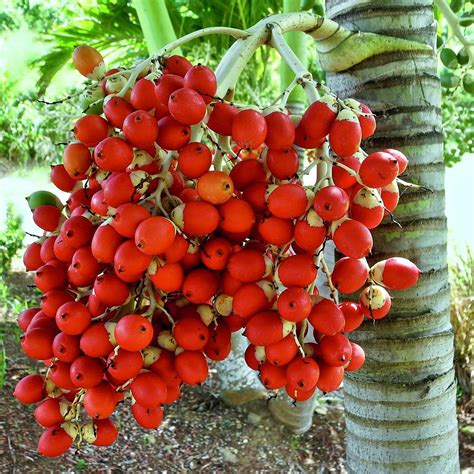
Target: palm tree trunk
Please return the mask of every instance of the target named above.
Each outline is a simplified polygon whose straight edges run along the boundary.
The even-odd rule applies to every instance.
[[[347,464],[350,472],[365,473],[401,472],[420,473],[458,472],[459,468],[453,361],[453,338],[449,318],[449,292],[446,252],[447,231],[444,210],[444,175],[440,85],[437,75],[437,61],[435,53],[420,50],[376,55],[341,73],[328,75],[328,85],[341,97],[354,97],[368,104],[379,116],[376,136],[366,144],[367,151],[389,147],[401,149],[409,158],[408,180],[430,188],[432,192],[422,189],[411,189],[404,193],[395,217],[403,225],[403,231],[388,220],[376,231],[374,237],[376,253],[372,260],[381,260],[393,255],[403,256],[415,262],[424,272],[417,287],[404,292],[393,292],[393,306],[389,317],[374,324],[367,322],[353,337],[366,349],[367,359],[364,370],[347,376],[344,388],[347,430]],[[418,41],[434,47],[436,31],[431,0],[389,2],[382,0],[326,0],[327,15],[348,29],[373,32]]]

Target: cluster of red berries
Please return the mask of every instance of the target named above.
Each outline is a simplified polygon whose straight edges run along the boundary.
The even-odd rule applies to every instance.
[[[384,318],[391,307],[387,288],[398,290],[415,285],[420,271],[406,259],[392,258],[369,268],[365,259],[372,249],[371,231],[398,202],[397,178],[408,162],[402,153],[389,149],[366,156],[360,150],[360,141],[375,132],[375,120],[367,107],[352,101],[343,102],[328,94],[312,104],[300,119],[275,108],[261,112],[253,108],[241,109],[215,96],[218,84],[212,69],[173,55],[151,65],[158,71],[143,70],[136,83],[127,85],[134,72],[114,69],[106,72],[101,55],[90,46],[76,48],[73,59],[78,71],[96,82],[87,88],[88,113],[74,123],[75,140],[64,151],[63,163],[52,167],[51,180],[62,191],[70,193],[65,207],[54,194],[39,190],[28,198],[35,222],[45,235],[28,247],[23,257],[27,271],[35,271],[34,284],[43,293],[39,307],[27,309],[17,319],[22,332],[21,347],[29,357],[45,362],[46,374],[25,376],[16,387],[14,395],[21,403],[38,403],[34,418],[46,429],[39,441],[38,451],[45,456],[61,455],[78,439],[103,447],[114,442],[118,430],[110,418],[119,403],[131,398],[131,411],[137,423],[146,428],[158,428],[163,416],[162,406],[179,400],[181,384],[195,385],[204,382],[208,374],[208,360],[223,361],[231,352],[231,333],[243,328],[250,343],[244,358],[269,390],[284,388],[294,400],[307,400],[317,388],[326,392],[339,388],[345,371],[358,370],[364,362],[364,351],[346,336],[367,318]],[[297,175],[299,159],[294,145],[313,150],[324,171],[315,185],[305,186]],[[324,260],[324,244],[330,239],[344,256],[330,273]],[[321,298],[314,283],[319,269],[326,273],[332,298]],[[363,287],[359,302],[336,303],[336,292],[354,293]],[[310,322],[315,342],[305,342]]]

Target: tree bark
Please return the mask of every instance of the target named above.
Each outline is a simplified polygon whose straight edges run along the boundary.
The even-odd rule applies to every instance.
[[[401,51],[376,55],[345,71],[328,75],[328,84],[334,92],[342,97],[353,97],[366,103],[379,115],[376,135],[364,145],[368,152],[385,148],[399,148],[410,159],[407,180],[429,187],[432,191],[408,189],[403,195],[395,216],[403,227],[403,231],[387,219],[374,234],[374,261],[397,255],[412,259],[424,272],[416,288],[402,292],[392,292],[393,304],[391,312],[385,320],[365,323],[353,336],[365,349],[367,358],[364,368],[359,372],[347,375],[344,386],[347,433],[347,465],[350,472],[364,473],[403,472],[437,473],[459,472],[457,426],[455,401],[456,389],[453,366],[453,337],[449,319],[449,290],[446,251],[447,234],[444,210],[444,174],[440,84],[437,75],[437,60],[435,52],[419,51]],[[327,16],[354,31],[366,31],[418,41],[434,47],[436,34],[432,1],[424,0],[390,2],[382,0],[326,0]]]

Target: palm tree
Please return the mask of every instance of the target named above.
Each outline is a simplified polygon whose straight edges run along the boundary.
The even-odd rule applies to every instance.
[[[395,254],[409,258],[424,271],[417,287],[394,295],[394,304],[389,319],[365,324],[354,336],[363,346],[367,354],[365,369],[347,376],[344,389],[347,430],[347,461],[350,472],[458,472],[458,448],[455,398],[456,394],[453,365],[453,339],[449,316],[449,290],[446,253],[447,232],[444,210],[444,182],[443,139],[440,107],[441,95],[435,51],[419,51],[386,53],[372,56],[356,66],[339,73],[327,74],[328,84],[341,97],[354,97],[366,103],[380,116],[377,134],[367,145],[367,149],[399,148],[410,158],[409,180],[426,187],[408,189],[403,195],[395,217],[404,230],[388,219],[375,234],[376,261]],[[379,0],[326,0],[327,15],[348,29],[366,31],[411,39],[435,47],[436,27],[433,16],[432,0],[393,3]]]

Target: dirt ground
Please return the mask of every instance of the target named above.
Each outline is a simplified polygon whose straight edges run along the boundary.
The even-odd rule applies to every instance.
[[[165,409],[165,418],[159,430],[146,431],[135,423],[126,406],[122,406],[113,417],[121,429],[118,440],[112,447],[100,448],[84,445],[57,459],[42,458],[36,452],[36,443],[42,429],[35,423],[33,416],[34,406],[21,406],[11,395],[16,382],[26,374],[34,372],[38,364],[24,356],[18,345],[19,331],[0,309],[0,362],[6,363],[5,384],[0,394],[0,473],[95,472],[121,473],[126,472],[230,472],[339,473],[344,473],[345,438],[342,399],[334,398],[318,403],[312,429],[304,435],[293,435],[271,418],[264,399],[238,407],[229,407],[222,402],[213,389],[216,377],[212,370],[210,383],[196,388],[186,388],[181,400]],[[459,415],[462,468],[464,473],[474,473],[474,425],[474,407],[460,404]],[[18,292],[27,295],[26,281],[17,286]]]

